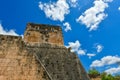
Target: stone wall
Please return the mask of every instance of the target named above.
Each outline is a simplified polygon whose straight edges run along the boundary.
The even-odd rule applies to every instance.
[[[95,78],[91,78],[91,80],[101,80],[101,77],[97,77]]]
[[[75,53],[71,53],[69,49],[66,48],[63,44],[63,42],[61,28],[57,27],[43,25],[32,24],[28,24],[28,25],[25,32],[24,39],[21,38],[23,37],[14,36],[0,35],[0,80],[90,80],[87,74],[80,61],[76,55]],[[46,38],[48,38],[47,42],[46,43]],[[44,36],[43,40],[42,37],[42,36]],[[49,36],[49,37],[46,36],[50,35]],[[38,28],[38,32],[37,30]]]
[[[68,49],[63,46],[60,46],[48,44],[42,44],[38,45],[31,45],[33,46],[28,45],[28,53],[35,53],[39,59],[46,69],[50,76],[51,76],[52,80],[89,80],[89,78],[82,65],[75,53],[71,53]]]
[[[64,45],[63,40],[62,31],[60,27],[59,26],[47,25],[41,24],[37,24],[29,23],[27,26],[26,30],[24,34],[24,41],[29,43],[33,43],[31,44],[36,43],[48,43],[60,45]]]
[[[28,44],[23,42],[21,37],[9,36],[0,36],[0,41],[1,39],[0,46],[0,80],[89,80],[89,78],[87,75],[87,74],[84,69],[79,60],[75,54],[76,53],[71,53],[68,49],[63,46],[53,45],[47,43],[39,44],[32,44],[34,45]]]
[[[34,55],[29,53],[27,53],[25,44],[23,43],[25,42],[23,42],[21,37],[11,36],[6,36],[0,35],[0,80],[50,80],[49,77],[46,72],[41,65],[36,59]]]

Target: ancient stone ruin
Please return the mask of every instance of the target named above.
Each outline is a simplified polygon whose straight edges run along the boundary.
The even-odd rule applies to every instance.
[[[29,23],[27,26],[27,27],[24,34],[24,38],[22,39],[23,38],[19,36],[1,35],[0,36],[0,80],[90,80],[80,61],[76,55],[75,53],[70,52],[70,50],[65,47],[64,44],[61,28],[59,26],[45,25],[41,24],[37,24]]]

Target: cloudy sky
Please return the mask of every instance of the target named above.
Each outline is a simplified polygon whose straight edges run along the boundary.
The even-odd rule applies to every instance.
[[[0,3],[0,34],[11,35],[17,35],[15,36],[23,35],[27,23],[29,22],[46,24],[59,25],[63,29],[64,39],[64,45],[67,47],[72,47],[72,52],[76,52],[86,70],[88,70],[93,67],[102,72],[104,71],[111,74],[120,74],[120,0],[11,0],[1,0]]]

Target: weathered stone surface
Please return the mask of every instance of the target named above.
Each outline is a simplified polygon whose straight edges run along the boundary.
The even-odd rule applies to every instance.
[[[59,26],[46,25],[42,24],[37,24],[29,23],[27,26],[24,36],[24,40],[25,42],[34,43],[39,43],[37,42],[42,43],[48,43],[60,45],[63,45],[63,41],[62,30]]]
[[[101,80],[101,77],[97,77],[95,78],[89,78],[92,80]]]
[[[41,65],[36,59],[34,55],[32,53],[28,53],[26,50],[25,43],[24,45],[21,37],[9,36],[2,36],[1,34],[0,38],[1,42],[0,43],[0,80],[50,80],[46,72]]]
[[[35,53],[39,59],[45,67],[48,72],[52,78],[52,80],[89,80],[89,79],[86,72],[85,71],[79,60],[75,54],[76,53],[72,53],[68,51],[69,50],[64,47],[65,46],[61,46],[53,45],[55,46],[48,44],[40,44],[42,45],[34,46],[32,44],[31,48],[29,44],[29,47],[27,49],[28,53]]]
[[[27,27],[27,29],[28,29],[25,33],[24,39],[23,39],[20,37],[14,36],[0,35],[0,80],[89,80],[89,78],[82,65],[80,61],[77,57],[75,53],[72,53],[68,50],[70,49],[65,48],[63,44],[63,40],[61,36],[59,39],[59,36],[55,41],[51,39],[53,38],[49,38],[48,42],[46,42],[42,39],[41,39],[40,35],[45,35],[37,33],[40,32],[41,29],[35,32],[36,28],[32,27],[33,28],[32,30],[34,31],[29,32],[29,29],[32,29]],[[56,35],[55,36],[59,34],[60,35],[62,36],[61,30],[60,32],[48,36]],[[27,31],[31,34],[30,35],[30,36],[27,35]],[[33,26],[39,26],[37,25],[33,24],[35,25]],[[57,29],[58,30],[61,28],[58,28]],[[45,27],[44,31],[46,29]],[[47,28],[48,30],[50,29],[48,28]],[[54,29],[56,29],[57,28],[53,28]],[[34,33],[34,37],[33,35]],[[30,41],[29,39],[30,37]],[[60,40],[62,41],[59,41]]]

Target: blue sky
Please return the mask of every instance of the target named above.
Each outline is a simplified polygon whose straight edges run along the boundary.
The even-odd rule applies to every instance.
[[[72,51],[76,52],[84,66],[86,70],[88,70],[92,67],[94,67],[101,72],[105,71],[105,72],[113,74],[119,74],[120,72],[120,64],[119,66],[120,60],[120,10],[120,0],[18,0],[11,0],[13,1],[7,0],[1,0],[0,3],[0,34],[13,35],[23,35],[26,27],[26,24],[29,22],[46,24],[59,25],[62,27],[63,31],[64,39],[64,43],[66,47],[72,47]]]

